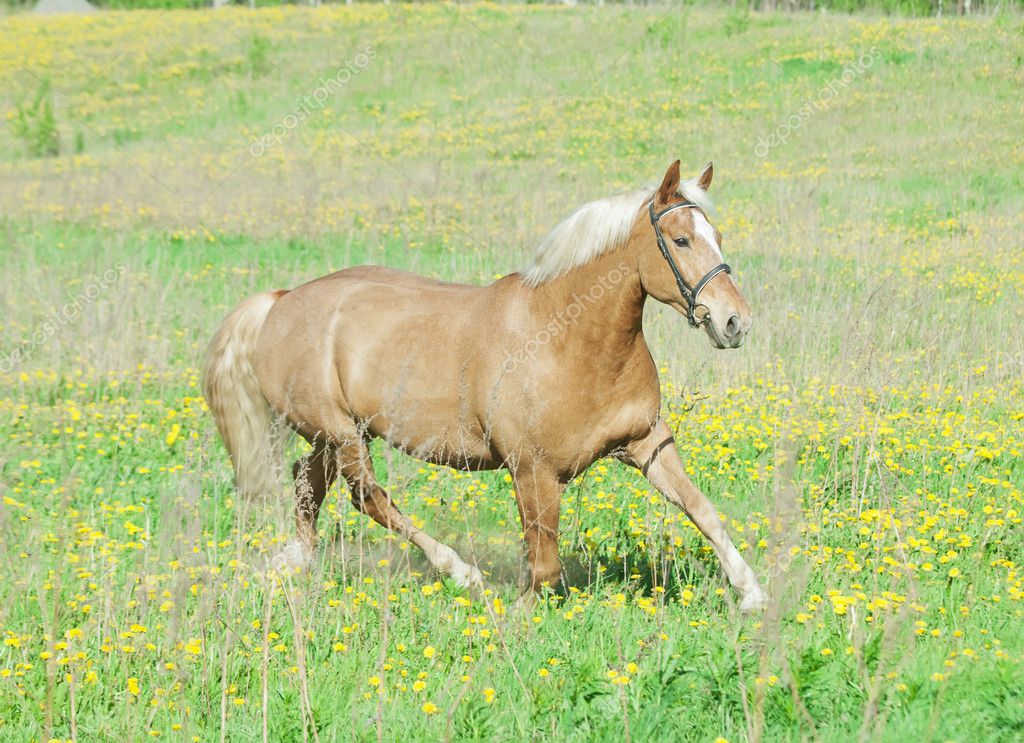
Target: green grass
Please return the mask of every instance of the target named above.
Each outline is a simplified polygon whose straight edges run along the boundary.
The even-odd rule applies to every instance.
[[[49,80],[61,155],[44,158],[11,125],[0,128],[0,237],[6,280],[0,292],[0,361],[29,356],[0,376],[0,555],[9,568],[0,596],[0,740],[262,739],[279,740],[449,739],[1010,740],[1024,736],[1021,535],[1024,423],[1022,312],[1021,21],[1016,15],[960,21],[754,14],[668,8],[366,5],[350,8],[107,13],[91,19],[5,18],[0,48],[0,99],[9,112],[34,102]],[[523,266],[541,235],[575,205],[660,176],[677,155],[691,173],[713,158],[724,250],[757,316],[753,336],[741,352],[717,353],[665,308],[650,307],[645,328],[662,371],[665,410],[693,480],[712,497],[775,602],[763,617],[739,618],[708,546],[633,470],[603,461],[567,489],[561,511],[566,588],[523,615],[511,615],[519,566],[519,521],[505,473],[458,474],[375,449],[379,479],[430,533],[480,562],[495,593],[478,603],[427,570],[418,554],[354,512],[338,489],[328,496],[316,569],[280,580],[266,574],[266,561],[292,533],[286,483],[279,504],[247,504],[234,497],[226,458],[198,390],[198,366],[212,329],[242,297],[360,263],[382,263],[448,279],[481,282]],[[370,44],[376,56],[316,111],[255,159],[248,148]],[[762,156],[755,147],[872,48],[878,59]],[[75,302],[111,268],[118,272],[93,301]]]

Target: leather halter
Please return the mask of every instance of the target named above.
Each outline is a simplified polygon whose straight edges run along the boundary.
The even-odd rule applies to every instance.
[[[655,232],[659,249],[671,268],[678,286],[681,295],[687,304],[687,317],[690,325],[696,329],[709,320],[710,314],[706,313],[700,321],[696,320],[695,311],[700,306],[708,308],[697,301],[700,293],[711,280],[721,273],[732,273],[731,267],[724,262],[709,270],[692,288],[684,279],[665,241],[657,221],[666,214],[679,208],[698,208],[698,205],[688,201],[680,202],[669,206],[659,212],[655,212],[655,205],[652,199],[649,208],[650,219]]]

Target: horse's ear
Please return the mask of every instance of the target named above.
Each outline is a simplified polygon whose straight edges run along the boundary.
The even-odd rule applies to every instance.
[[[665,175],[662,183],[658,190],[657,199],[662,203],[667,203],[671,201],[678,189],[680,181],[680,160],[677,159],[668,169]]]
[[[700,175],[697,180],[698,187],[705,191],[708,191],[713,178],[713,163],[709,162]]]

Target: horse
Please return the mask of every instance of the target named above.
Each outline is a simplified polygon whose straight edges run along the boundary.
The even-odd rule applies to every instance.
[[[762,609],[767,599],[755,574],[734,545],[710,500],[687,477],[671,430],[662,417],[658,373],[643,332],[643,308],[649,297],[676,309],[718,349],[738,349],[752,325],[751,311],[721,255],[721,234],[708,219],[713,166],[709,163],[697,177],[681,181],[679,160],[673,162],[657,188],[648,187],[584,204],[559,223],[539,245],[531,266],[484,286],[450,283],[371,264],[347,268],[294,288],[260,293],[244,301],[227,316],[210,342],[204,372],[203,391],[233,465],[237,490],[249,499],[275,490],[279,432],[297,432],[313,448],[294,464],[297,534],[278,556],[281,565],[294,569],[309,566],[317,545],[316,520],[326,492],[340,474],[356,509],[420,548],[431,565],[463,588],[482,589],[481,570],[416,526],[375,479],[369,444],[376,438],[421,460],[464,470],[507,469],[512,477],[523,534],[526,575],[520,602],[560,583],[559,516],[563,488],[600,458],[614,457],[638,469],[667,500],[682,510],[712,545],[744,612]]]

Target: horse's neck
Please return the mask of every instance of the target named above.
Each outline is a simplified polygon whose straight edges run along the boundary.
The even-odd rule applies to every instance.
[[[592,357],[605,354],[623,356],[643,343],[642,320],[645,295],[641,285],[637,264],[631,243],[602,254],[565,275],[548,281],[536,288],[535,315],[542,328],[553,325],[568,345],[579,345],[581,351]]]

